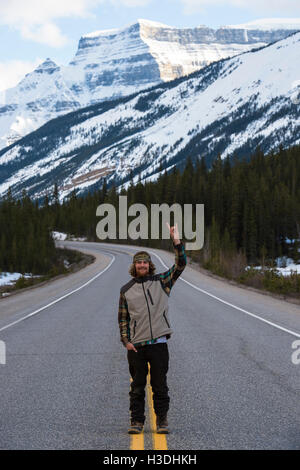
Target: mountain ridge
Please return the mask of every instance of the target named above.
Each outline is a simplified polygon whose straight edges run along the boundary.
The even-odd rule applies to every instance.
[[[291,30],[258,31],[223,27],[215,30],[204,25],[193,28],[177,28],[148,20],[141,19],[136,22],[118,29],[90,33],[80,38],[76,54],[67,66],[58,66],[49,57],[32,72],[24,77],[16,87],[6,90],[5,104],[0,107],[0,148],[4,148],[53,118],[88,105],[130,94],[196,71],[216,60],[226,57],[231,57],[255,47],[260,47],[290,34]]]
[[[298,76],[298,65],[300,58],[300,33],[293,33],[287,38],[259,49],[215,62],[189,76],[176,79],[116,100],[99,103],[52,120],[33,133],[0,152],[1,175],[0,180],[0,196],[11,186],[15,194],[20,194],[25,187],[38,198],[42,197],[49,186],[57,181],[61,189],[61,198],[67,196],[74,187],[83,192],[101,184],[104,168],[108,183],[114,183],[119,186],[129,181],[133,175],[134,181],[158,177],[161,167],[169,170],[173,165],[182,166],[189,155],[194,159],[204,155],[209,167],[218,154],[223,158],[237,154],[247,156],[259,145],[266,154],[282,145],[291,146],[300,142],[300,122],[299,103],[292,98],[297,90],[293,85]]]

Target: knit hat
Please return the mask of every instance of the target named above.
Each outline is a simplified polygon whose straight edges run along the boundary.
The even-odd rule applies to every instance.
[[[137,252],[133,257],[133,263],[137,262],[138,261],[146,261],[150,262],[151,260],[150,254],[145,251],[139,251],[141,252]]]

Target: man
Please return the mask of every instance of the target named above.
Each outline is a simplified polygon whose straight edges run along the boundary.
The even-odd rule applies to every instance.
[[[133,278],[120,289],[120,294],[118,318],[121,341],[126,348],[130,374],[132,378],[131,387],[129,394],[130,398],[131,424],[128,432],[132,434],[142,433],[145,420],[145,387],[149,361],[150,365],[150,381],[153,393],[154,410],[156,414],[157,433],[168,433],[167,413],[169,408],[169,400],[167,380],[169,357],[167,341],[172,333],[168,312],[168,298],[175,282],[186,266],[186,256],[183,244],[180,240],[177,226],[171,227],[167,223],[175,252],[175,263],[168,271],[158,274],[154,274],[155,268],[150,256],[146,251],[137,252],[134,256],[129,272]]]

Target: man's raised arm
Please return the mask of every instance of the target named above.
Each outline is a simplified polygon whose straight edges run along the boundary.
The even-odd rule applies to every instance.
[[[177,226],[171,227],[167,223],[173,242],[173,247],[175,251],[175,264],[171,268],[164,272],[160,274],[160,278],[162,286],[167,294],[169,295],[172,288],[174,284],[185,268],[187,261],[186,255],[182,241],[180,241]]]

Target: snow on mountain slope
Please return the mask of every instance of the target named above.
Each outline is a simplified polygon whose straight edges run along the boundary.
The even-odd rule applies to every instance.
[[[31,73],[26,75],[19,84],[15,87],[6,91],[6,105],[0,107],[0,127],[2,139],[2,146],[0,143],[0,148],[13,142],[37,128],[52,118],[81,106],[73,92],[65,84],[60,68],[50,59],[46,59],[46,61],[40,65]]]
[[[239,156],[249,155],[259,144],[266,153],[276,148],[281,144],[286,147],[300,143],[300,100],[291,99],[295,93],[293,85],[299,78],[300,48],[300,32],[285,39],[256,51],[244,53],[232,58],[215,62],[188,77],[175,80],[115,101],[108,101],[53,120],[9,148],[0,151],[0,196],[11,186],[14,194],[20,194],[25,186],[34,197],[42,197],[46,191],[56,180],[59,184],[62,198],[70,193],[75,186],[81,191],[97,186],[105,173],[108,181],[113,181],[118,185],[128,182],[132,170],[136,181],[140,175],[144,179],[157,177],[161,166],[166,169],[183,163],[189,155],[195,158],[205,156],[209,165],[219,152],[222,157],[237,152]]]
[[[251,30],[259,30],[263,31],[270,30],[300,30],[300,23],[298,18],[272,18],[268,19],[260,19],[256,20],[246,23],[238,25],[231,25],[223,26],[222,28],[244,29]]]
[[[4,104],[0,106],[0,148],[9,145],[51,119],[74,110],[105,100],[127,95],[135,92],[194,72],[214,61],[233,56],[256,47],[262,46],[283,38],[292,32],[300,29],[300,20],[277,20],[277,27],[272,20],[267,20],[266,26],[261,19],[259,25],[250,23],[245,25],[223,27],[216,30],[202,25],[196,28],[175,28],[160,23],[140,19],[136,23],[123,28],[89,33],[80,39],[76,55],[69,65],[59,67],[49,58],[34,71],[26,76],[17,86],[6,91]]]

